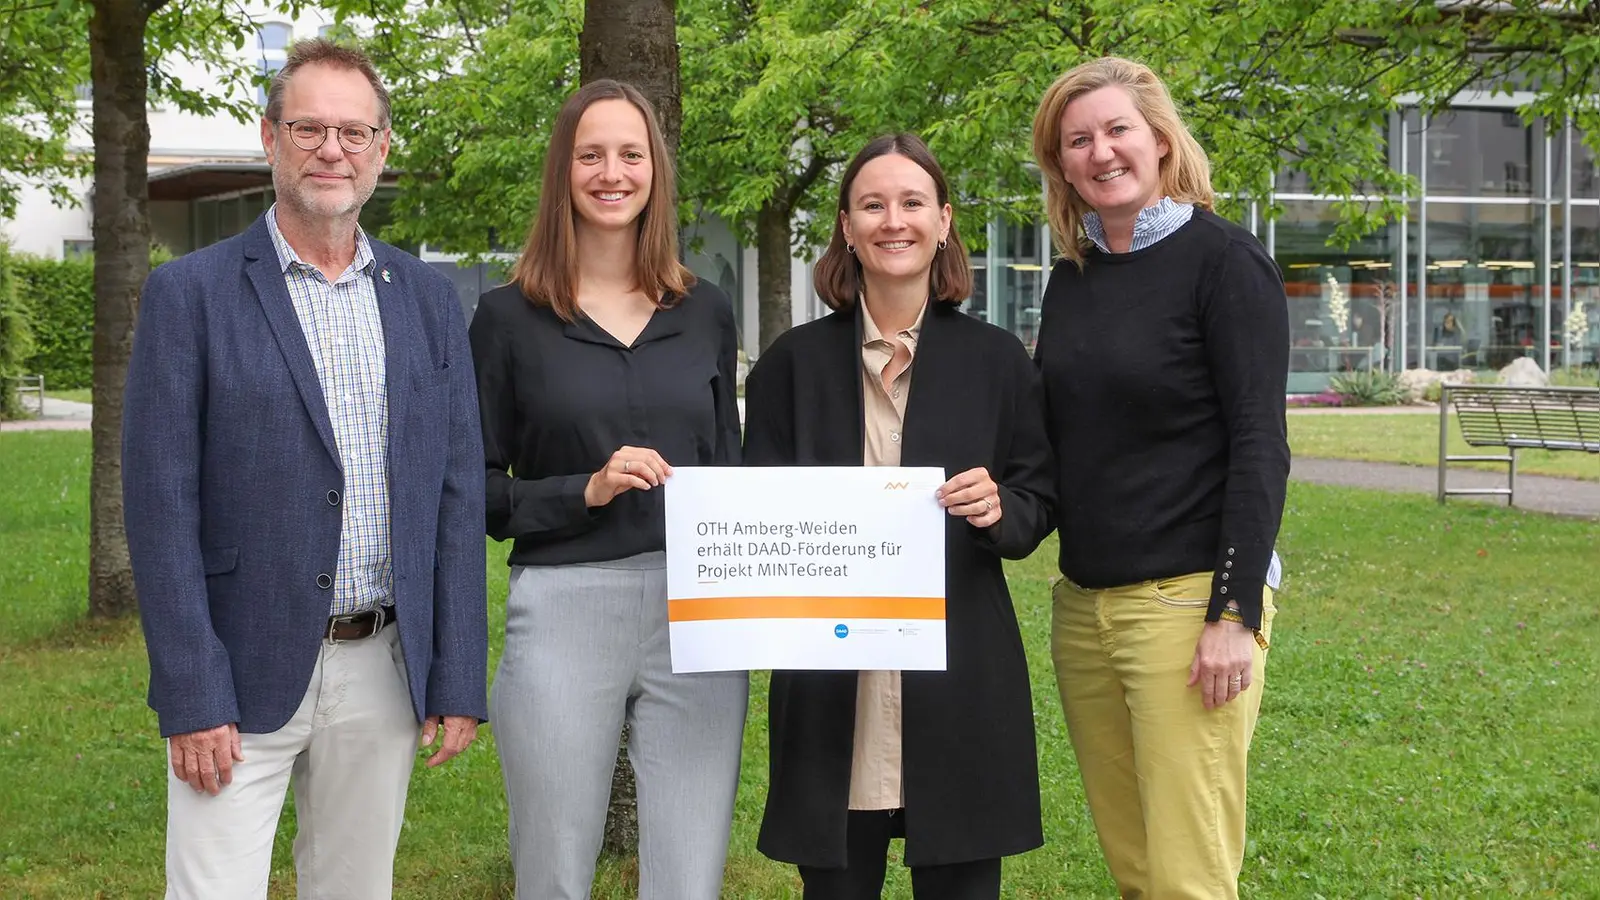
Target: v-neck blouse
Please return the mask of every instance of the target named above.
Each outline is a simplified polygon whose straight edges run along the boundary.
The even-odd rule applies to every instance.
[[[731,303],[718,288],[701,280],[674,306],[656,311],[630,347],[587,318],[565,323],[549,307],[534,307],[514,283],[483,294],[469,330],[476,368],[484,442],[487,491],[487,533],[497,540],[512,539],[511,565],[557,565],[611,560],[665,548],[661,489],[625,491],[604,507],[588,508],[582,495],[589,478],[623,445],[654,449],[671,465],[737,465],[741,456],[735,381],[737,334]]]

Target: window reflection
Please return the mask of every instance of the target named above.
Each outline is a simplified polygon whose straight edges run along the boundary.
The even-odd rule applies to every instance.
[[[1398,224],[1391,224],[1345,248],[1327,245],[1339,219],[1331,202],[1293,201],[1284,203],[1284,212],[1276,224],[1275,256],[1283,272],[1289,308],[1291,391],[1302,381],[1305,390],[1313,387],[1306,378],[1295,378],[1295,373],[1324,376],[1347,371],[1389,368],[1397,330],[1398,308]]]
[[[1525,205],[1430,204],[1428,208],[1426,302],[1420,326],[1425,344],[1423,366],[1434,369],[1473,368],[1501,368],[1522,355],[1542,358],[1537,345],[1543,332],[1544,294],[1538,236],[1542,235],[1541,207]]]
[[[1534,147],[1535,130],[1524,125],[1516,113],[1508,110],[1456,109],[1430,117],[1423,143],[1427,165],[1426,188],[1429,193],[1474,196],[1533,196],[1535,192]]]

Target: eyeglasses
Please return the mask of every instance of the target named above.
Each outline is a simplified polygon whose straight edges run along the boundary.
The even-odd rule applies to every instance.
[[[371,145],[379,128],[361,123],[347,123],[339,125],[327,125],[312,119],[291,120],[279,123],[288,128],[292,142],[299,148],[306,151],[314,151],[324,144],[330,132],[337,132],[338,143],[344,150],[353,154],[362,152]]]

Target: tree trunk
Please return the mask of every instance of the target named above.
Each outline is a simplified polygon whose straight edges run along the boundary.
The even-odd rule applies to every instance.
[[[668,150],[675,160],[681,126],[681,107],[678,51],[675,26],[675,0],[586,0],[583,28],[579,38],[580,80],[583,84],[604,77],[629,83],[640,90],[654,106]],[[628,856],[637,853],[638,827],[634,774],[625,752],[630,732],[625,724],[621,734],[606,821],[603,848],[609,855]]]
[[[793,324],[790,274],[791,260],[791,232],[790,211],[769,199],[757,212],[756,231],[758,280],[759,342],[763,351]]]
[[[678,48],[675,27],[675,0],[587,0],[580,42],[580,81],[585,84],[599,78],[609,78],[629,83],[640,90],[654,105],[669,151],[676,156],[681,126],[681,107]]]
[[[122,399],[140,290],[149,268],[150,243],[147,198],[147,162],[150,137],[147,115],[147,75],[144,40],[149,16],[155,4],[141,0],[95,0],[89,27],[93,100],[94,185],[93,192],[94,288],[92,464],[90,495],[89,613],[97,617],[123,616],[136,610],[136,597],[124,529],[121,474]]]

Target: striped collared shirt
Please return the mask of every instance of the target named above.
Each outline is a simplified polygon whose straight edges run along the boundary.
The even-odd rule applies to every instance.
[[[1132,240],[1128,252],[1138,251],[1154,244],[1173,233],[1191,219],[1194,209],[1192,204],[1175,202],[1169,197],[1162,197],[1155,205],[1142,209],[1135,219]],[[1102,252],[1111,253],[1100,214],[1090,211],[1083,216],[1083,227],[1086,235]]]
[[[390,506],[387,479],[388,418],[384,337],[373,276],[375,261],[367,236],[357,228],[355,259],[331,284],[316,267],[303,261],[279,231],[275,206],[267,214],[268,227],[293,305],[308,344],[331,422],[343,474],[342,529],[330,615],[350,614],[393,602],[393,576],[390,537]]]

